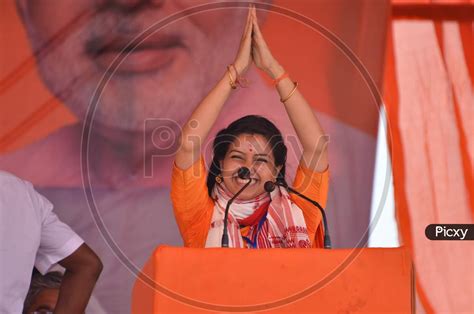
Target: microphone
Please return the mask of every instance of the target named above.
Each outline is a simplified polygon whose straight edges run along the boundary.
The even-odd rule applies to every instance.
[[[276,186],[274,182],[270,181],[266,181],[268,182],[265,182],[264,187],[265,191],[269,193],[270,193],[274,190]]]
[[[250,177],[250,170],[246,167],[242,167],[238,170],[238,174],[239,178],[244,179],[249,179]]]
[[[268,192],[272,192],[275,188],[277,186],[281,186],[285,188],[291,193],[293,193],[315,205],[320,211],[322,215],[324,230],[324,248],[326,249],[330,249],[332,245],[331,244],[328,227],[327,224],[327,220],[324,209],[322,207],[319,203],[311,199],[290,187],[286,183],[285,181],[278,181],[274,182],[270,181],[266,181],[264,185],[264,189]]]
[[[245,167],[241,167],[238,171],[238,177],[242,179],[248,179],[248,181],[232,198],[228,201],[225,209],[224,222],[224,226],[222,238],[221,243],[221,247],[228,247],[229,245],[228,230],[227,231],[228,219],[228,215],[230,208],[230,206],[235,199],[239,195],[248,187],[252,180],[250,177],[250,171],[249,169]]]

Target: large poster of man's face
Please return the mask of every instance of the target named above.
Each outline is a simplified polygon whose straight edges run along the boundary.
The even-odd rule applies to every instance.
[[[0,53],[0,168],[31,181],[54,205],[58,216],[67,223],[99,254],[105,266],[93,296],[89,311],[115,313],[128,312],[135,268],[140,269],[157,244],[181,245],[182,241],[174,219],[169,193],[171,167],[181,126],[234,59],[246,18],[247,4],[241,1],[232,2],[176,0],[3,0],[0,25],[6,51]],[[380,87],[383,67],[388,1],[371,2],[367,1],[258,1],[258,18],[277,58],[298,82],[302,92],[312,105],[330,139],[331,182],[327,210],[335,247],[365,246],[371,197],[378,115],[378,107],[366,83],[349,56],[314,26],[319,25],[333,34],[359,58],[376,84]],[[210,145],[215,133],[243,115],[258,114],[272,120],[283,133],[288,149],[288,178],[293,176],[301,154],[297,138],[273,85],[253,66],[246,75],[251,85],[234,91],[205,143],[206,160],[210,160]]]

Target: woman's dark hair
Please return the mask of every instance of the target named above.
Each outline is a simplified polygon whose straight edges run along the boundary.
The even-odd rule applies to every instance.
[[[257,134],[266,138],[269,143],[272,150],[275,162],[275,166],[283,166],[277,176],[277,180],[285,180],[286,163],[287,153],[287,148],[284,143],[282,135],[278,128],[270,121],[262,116],[254,115],[247,115],[233,122],[226,128],[219,131],[216,136],[213,143],[213,157],[208,174],[207,181],[208,194],[212,197],[212,191],[215,185],[216,180],[215,179],[221,172],[220,163],[224,158],[228,150],[231,143],[241,134],[248,134],[252,135]]]

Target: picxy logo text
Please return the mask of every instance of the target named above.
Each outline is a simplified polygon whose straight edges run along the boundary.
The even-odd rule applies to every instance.
[[[431,240],[474,240],[474,224],[431,224],[426,227],[425,232],[426,237]]]

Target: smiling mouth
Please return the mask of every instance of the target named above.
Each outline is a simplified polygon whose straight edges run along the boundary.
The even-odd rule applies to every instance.
[[[248,183],[248,179],[242,179],[237,176],[236,176],[232,179],[239,185],[244,185]],[[249,186],[255,185],[260,180],[253,178]]]
[[[110,38],[97,38],[88,42],[86,46],[87,53],[92,56],[96,64],[103,69],[114,69],[118,74],[137,73],[141,73],[160,70],[170,65],[186,48],[178,36],[170,35],[156,34],[146,38],[118,37]]]

